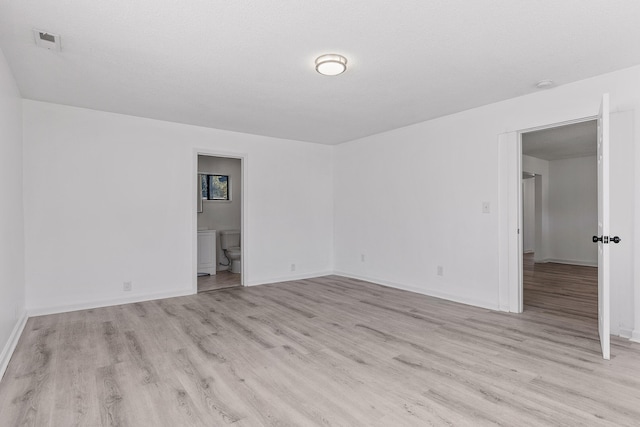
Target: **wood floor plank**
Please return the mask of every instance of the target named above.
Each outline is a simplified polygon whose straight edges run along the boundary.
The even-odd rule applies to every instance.
[[[232,424],[246,417],[242,411],[233,407],[243,407],[239,403],[241,402],[224,383],[221,379],[210,375],[205,375],[198,367],[189,353],[188,349],[180,349],[177,353],[173,367],[174,371],[186,389],[191,391],[192,395],[196,396],[199,400],[204,413],[208,415],[207,419],[212,419],[217,423]],[[167,372],[168,377],[173,373]]]
[[[56,361],[56,366],[54,371],[55,383],[55,389],[67,390],[67,393],[55,393],[55,408],[51,417],[61,425],[70,426],[80,426],[95,423],[99,416],[97,408],[93,401],[86,399],[91,396],[96,396],[97,392],[95,387],[93,363],[92,358],[96,342],[100,336],[88,330],[88,322],[80,319],[68,323],[61,330],[59,343],[61,356]],[[68,363],[69,360],[75,360],[77,363]]]

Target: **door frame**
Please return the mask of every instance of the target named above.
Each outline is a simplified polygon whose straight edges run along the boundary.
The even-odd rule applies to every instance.
[[[498,150],[500,166],[499,173],[499,261],[499,310],[522,314],[523,308],[523,260],[522,253],[523,249],[522,234],[523,225],[522,198],[522,135],[526,133],[590,121],[599,119],[597,114],[589,116],[522,129],[498,135]]]
[[[245,211],[247,205],[248,195],[248,155],[245,153],[221,151],[203,148],[193,148],[192,163],[190,180],[191,184],[191,194],[192,230],[191,234],[192,238],[192,292],[197,295],[197,233],[198,229],[197,220],[197,202],[198,192],[193,191],[194,186],[197,188],[200,184],[198,181],[198,156],[220,157],[240,160],[240,164],[242,180],[241,187],[240,207],[241,223],[241,258],[242,262],[241,281],[241,286],[246,286],[247,281],[246,276],[248,269],[247,244],[248,240],[247,231],[248,229],[247,224],[248,220]]]

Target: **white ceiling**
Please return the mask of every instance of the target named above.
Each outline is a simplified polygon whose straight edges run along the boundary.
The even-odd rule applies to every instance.
[[[640,63],[640,0],[402,0],[333,0],[315,1],[293,0],[111,0],[107,1],[75,0],[0,0],[0,43],[24,98],[236,131],[329,144],[335,144],[535,91],[535,82],[551,78],[560,85]],[[337,77],[325,77],[314,72],[313,59],[323,53],[341,53],[348,58],[349,71]],[[58,53],[35,47],[32,28],[62,35],[62,51]]]
[[[522,135],[522,154],[550,161],[555,160],[578,157],[593,156],[597,155],[597,120],[590,121],[562,126],[526,133]]]

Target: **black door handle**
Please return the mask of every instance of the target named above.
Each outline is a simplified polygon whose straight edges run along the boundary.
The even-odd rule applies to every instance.
[[[612,237],[606,236],[592,236],[592,241],[593,243],[602,242],[607,245],[610,241],[614,243],[620,243],[622,239],[620,237],[616,236]]]

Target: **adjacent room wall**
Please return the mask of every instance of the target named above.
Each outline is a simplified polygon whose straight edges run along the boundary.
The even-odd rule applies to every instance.
[[[495,309],[499,308],[499,228],[497,211],[499,184],[498,135],[596,115],[603,93],[610,92],[612,111],[632,110],[633,120],[638,121],[640,101],[640,66],[470,110],[339,145],[335,152],[335,269],[341,274]],[[638,201],[638,190],[632,177],[623,182],[612,179],[611,185],[619,192],[611,201],[612,216],[627,207],[620,198]],[[639,281],[640,264],[636,262],[632,279],[612,270],[612,301],[616,301],[623,289]],[[611,310],[620,314],[618,324],[611,324],[614,334],[634,324],[634,310],[616,304]],[[638,146],[640,139],[637,132],[615,148],[625,158],[634,158],[634,145]],[[619,245],[611,258],[628,257],[638,240],[631,237],[628,247]],[[634,164],[622,163],[617,174],[634,177]],[[491,203],[491,214],[483,213],[482,207],[485,200]],[[438,275],[438,266],[443,266],[443,276]]]
[[[245,156],[248,202],[245,207],[244,248],[245,283],[249,285],[325,274],[332,271],[333,221],[332,147],[231,132],[24,100],[24,165],[27,305],[32,314],[192,293],[195,276],[194,252],[197,226],[195,209],[196,153],[200,151]],[[133,281],[133,292],[123,292],[123,281]]]
[[[598,216],[597,205],[597,165],[595,156],[590,156],[549,161],[549,248],[548,261],[559,262],[571,264],[597,266],[597,245],[592,243],[591,236],[597,233]]]
[[[242,186],[241,175],[241,163],[240,159],[209,156],[199,156],[198,165],[199,172],[210,174],[228,175],[231,192],[231,201],[223,201],[203,200],[203,212],[198,215],[198,229],[213,229],[217,230],[234,229],[239,229],[241,225],[241,190]]]
[[[22,111],[20,94],[2,51],[0,49],[0,378],[2,377],[25,320],[24,238],[23,215],[22,161]]]
[[[524,179],[522,184],[523,188],[522,196],[523,198],[523,253],[530,253],[535,251],[535,223],[536,219],[535,214],[535,177]]]
[[[215,230],[218,232],[222,230],[241,229],[241,190],[242,186],[241,175],[241,163],[240,159],[209,156],[198,156],[198,171],[202,173],[211,174],[228,175],[231,192],[231,201],[221,201],[203,200],[203,212],[198,214],[198,229],[204,229]],[[227,264],[228,262],[220,246],[220,237],[217,233],[216,240],[216,252],[218,260],[218,265],[217,270],[225,270],[229,268],[220,264]]]
[[[535,173],[534,194],[534,216],[535,220],[534,231],[534,262],[544,262],[547,258],[549,251],[549,219],[548,208],[549,202],[548,198],[549,188],[549,162],[545,160],[529,156],[522,155],[522,172]]]

